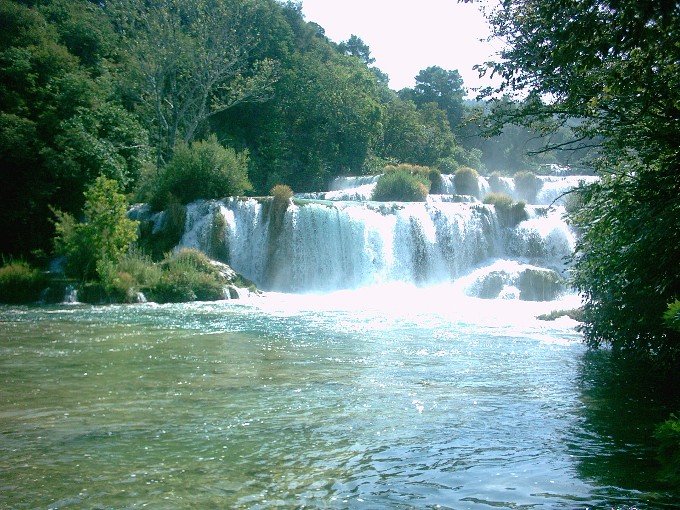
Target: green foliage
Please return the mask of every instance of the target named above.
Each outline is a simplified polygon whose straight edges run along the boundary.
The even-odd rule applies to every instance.
[[[428,104],[434,103],[439,108],[446,113],[447,122],[452,129],[459,125],[463,117],[463,99],[466,93],[461,76],[457,70],[448,71],[438,66],[431,66],[419,72],[415,79],[416,83],[414,89],[406,89],[399,92],[402,98],[413,101],[420,108]]]
[[[144,252],[149,253],[154,261],[159,261],[179,243],[184,232],[186,217],[186,207],[181,204],[173,195],[169,195],[166,199],[167,205],[162,218],[160,227],[154,231],[154,223],[150,220],[143,221],[140,225],[140,237],[138,243],[140,247]]]
[[[493,205],[498,208],[507,209],[509,210],[513,204],[513,199],[508,195],[504,193],[498,192],[492,192],[484,196],[483,203]]]
[[[47,286],[47,280],[44,274],[40,270],[33,268],[27,263],[23,261],[16,261],[7,263],[0,268],[0,303],[28,303],[38,301],[40,294]]]
[[[528,214],[525,208],[524,201],[514,202],[510,196],[504,193],[491,192],[484,197],[483,203],[487,204],[494,205],[498,218],[502,225],[510,227],[514,227],[524,220],[528,219]]]
[[[446,113],[433,103],[424,104],[419,110],[411,100],[404,100],[395,95],[388,97],[384,105],[381,118],[383,130],[382,143],[377,149],[377,154],[384,158],[390,158],[403,162],[417,165],[434,166],[440,161],[453,156],[457,146],[446,117]]]
[[[454,184],[458,195],[470,195],[475,197],[479,197],[480,192],[478,180],[479,176],[477,171],[468,167],[462,167],[457,170],[454,175]]]
[[[103,274],[101,278],[101,290],[90,283],[89,293],[91,296],[88,300],[87,293],[82,296],[82,300],[88,302],[92,301],[97,302],[108,301],[132,303],[137,301],[137,293],[149,294],[159,285],[162,275],[161,267],[154,263],[151,258],[135,250],[130,250],[115,263],[107,261],[103,266]]]
[[[592,347],[610,343],[617,353],[674,364],[680,363],[680,333],[666,327],[660,319],[669,304],[680,296],[680,274],[676,268],[680,255],[680,231],[677,226],[680,215],[677,180],[680,163],[680,129],[677,106],[680,94],[677,44],[664,44],[680,29],[680,17],[675,2],[641,2],[634,0],[615,2],[550,2],[543,0],[520,0],[502,3],[491,17],[494,33],[508,43],[500,53],[500,62],[481,69],[498,73],[503,79],[499,93],[514,89],[526,98],[513,109],[497,101],[499,119],[529,126],[540,126],[547,134],[567,125],[575,117],[580,121],[571,125],[572,138],[561,143],[562,150],[597,144],[599,151],[594,166],[602,180],[583,191],[583,207],[572,213],[572,221],[581,233],[573,260],[574,287],[584,296],[585,340]]]
[[[5,172],[11,176],[0,191],[4,220],[0,226],[0,252],[8,254],[27,254],[34,249],[47,250],[54,231],[49,219],[50,206],[72,214],[79,212],[83,205],[83,191],[100,173],[134,185],[140,159],[144,159],[148,150],[146,134],[134,117],[120,107],[120,98],[111,93],[109,75],[104,79],[104,72],[109,69],[108,58],[112,58],[113,30],[102,10],[86,0],[53,0],[32,8],[6,0],[0,2],[0,17],[3,26],[0,48],[0,157]],[[111,37],[105,44],[100,37]]]
[[[403,169],[398,169],[384,174],[378,179],[372,195],[371,199],[377,201],[401,201],[408,202],[425,201],[429,191],[430,181],[418,174],[414,174],[407,170]]]
[[[241,3],[236,9],[231,3],[206,0],[162,0],[150,3],[143,0],[120,0],[106,3],[106,10],[120,28],[121,42],[131,63],[128,69],[133,82],[129,86],[145,126],[153,135],[159,163],[168,159],[179,142],[188,143],[195,139],[211,117],[244,101],[261,101],[270,97],[272,84],[277,80],[276,64],[270,59],[251,59],[259,39],[253,17],[257,13],[254,2]]]
[[[514,174],[513,178],[515,185],[515,192],[518,197],[529,203],[535,203],[537,195],[542,186],[542,181],[533,172],[525,171],[521,171]]]
[[[285,210],[288,206],[293,195],[294,194],[291,188],[286,185],[280,184],[275,186],[271,189],[270,193],[276,206],[281,207]]]
[[[381,173],[402,172],[407,172],[421,179],[426,179],[430,183],[429,188],[431,192],[438,192],[434,190],[439,190],[442,184],[441,179],[441,172],[439,168],[435,167],[417,165],[401,163],[401,164],[384,166]]]
[[[680,300],[676,300],[672,303],[668,304],[667,309],[663,315],[663,319],[666,326],[680,333]]]
[[[169,197],[175,197],[181,204],[187,204],[198,199],[214,199],[243,194],[251,188],[247,175],[248,153],[244,151],[237,153],[233,148],[226,148],[219,143],[215,135],[211,135],[206,141],[199,141],[188,144],[181,143],[176,147],[172,160],[158,173],[155,185],[150,185],[153,190],[150,202],[157,211],[170,206]]]
[[[137,237],[137,222],[127,219],[127,202],[124,195],[118,192],[118,182],[100,176],[85,193],[86,202],[83,211],[85,219],[84,223],[77,223],[71,214],[55,211],[57,218],[55,225],[56,232],[55,243],[56,252],[68,257],[68,269],[70,273],[83,279],[102,278],[109,274],[109,265],[119,261]]]
[[[655,431],[655,437],[658,442],[658,458],[661,465],[661,471],[660,476],[661,480],[676,487],[680,486],[680,418],[672,414],[671,417],[663,423],[658,426]]]
[[[221,280],[218,272],[207,257],[199,251],[191,249],[183,249],[175,254],[167,256],[161,265],[163,272],[159,282],[151,291],[154,299],[159,302],[182,302],[200,300],[219,300],[224,298],[224,284]]]
[[[210,229],[210,246],[208,254],[210,257],[221,262],[228,263],[229,259],[229,251],[227,235],[227,222],[219,207],[213,214]]]
[[[547,314],[544,314],[537,316],[537,319],[547,321],[552,321],[562,317],[566,316],[576,321],[582,322],[583,318],[583,311],[579,308],[574,309],[560,310],[555,310]]]
[[[632,175],[606,176],[599,182],[583,189],[584,206],[570,216],[580,233],[573,258],[575,262],[574,285],[585,297],[584,307],[586,320],[583,329],[588,344],[594,347],[610,343],[616,351],[654,359],[671,365],[680,362],[680,332],[670,328],[660,319],[680,293],[680,277],[676,269],[680,253],[680,233],[676,227],[680,211],[676,192],[670,182],[678,179],[674,169],[665,166],[655,171],[646,168]]]

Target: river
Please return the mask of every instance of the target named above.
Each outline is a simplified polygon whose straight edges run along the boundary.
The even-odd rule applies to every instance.
[[[448,286],[424,289],[399,285],[319,295],[270,294],[241,301],[166,305],[1,307],[0,312],[0,506],[7,508],[338,508],[369,509],[446,508],[456,509],[523,508],[672,508],[679,495],[663,491],[655,480],[655,462],[649,436],[652,425],[668,416],[668,400],[633,395],[612,368],[608,353],[587,353],[570,318],[549,322],[534,319],[536,314],[566,303],[545,303],[460,297],[452,302]]]
[[[587,177],[542,177],[542,188],[518,222],[509,222],[478,199],[454,197],[453,176],[445,176],[446,192],[423,203],[377,203],[368,201],[376,177],[338,178],[327,192],[297,197],[275,224],[264,202],[248,198],[191,203],[180,245],[228,256],[228,263],[267,292],[232,301],[175,305],[142,304],[118,306],[62,305],[0,308],[0,508],[164,509],[168,508],[503,509],[676,509],[680,496],[659,483],[653,428],[680,407],[677,388],[657,382],[647,371],[614,363],[609,352],[587,352],[573,320],[540,321],[539,314],[580,305],[561,283],[570,271],[565,261],[574,248],[575,235],[564,220],[565,205],[554,200]],[[132,212],[161,229],[164,218],[141,207]],[[514,192],[512,179],[504,179],[508,193]],[[480,177],[480,190],[490,185]]]

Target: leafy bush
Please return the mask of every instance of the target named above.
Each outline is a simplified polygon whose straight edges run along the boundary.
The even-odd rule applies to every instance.
[[[159,302],[182,302],[200,300],[218,300],[224,298],[224,285],[217,270],[211,263],[209,258],[198,250],[190,249],[183,249],[175,254],[167,256],[161,265],[163,272],[159,281],[151,291],[154,299]]]
[[[168,205],[167,199],[171,195],[175,197],[184,205],[199,199],[214,199],[237,195],[241,195],[252,188],[247,176],[248,152],[237,153],[233,148],[227,148],[221,145],[214,134],[206,140],[194,142],[190,144],[180,143],[175,149],[173,157],[167,165],[158,172],[153,183],[149,186],[151,190],[150,203],[155,210],[164,210]]]
[[[478,180],[479,175],[477,171],[469,167],[461,167],[454,173],[454,184],[458,195],[470,195],[478,198],[480,193]]]
[[[493,192],[486,195],[483,200],[483,203],[493,205],[498,208],[510,208],[513,203],[513,199],[508,195],[504,193],[498,192]]]
[[[38,301],[41,291],[47,286],[47,280],[44,274],[37,269],[30,267],[28,263],[21,261],[7,263],[0,270],[0,302],[17,304],[20,303],[28,303]]]
[[[655,437],[658,442],[658,456],[661,466],[661,477],[664,482],[671,484],[675,486],[680,486],[680,418],[672,414],[671,417],[663,423],[658,426],[655,431]]]
[[[491,192],[485,196],[483,202],[495,206],[497,216],[502,225],[511,227],[515,226],[528,218],[524,202],[514,202],[508,194]]]
[[[138,292],[147,293],[159,283],[163,272],[160,267],[154,263],[150,257],[134,250],[122,257],[118,263],[108,265],[105,275],[102,279],[104,289],[110,300],[121,302],[135,302]]]
[[[108,264],[116,264],[127,251],[129,247],[137,238],[137,228],[138,222],[130,220],[127,216],[127,199],[118,190],[118,183],[101,175],[85,193],[86,202],[83,211],[86,221],[80,224],[68,213],[54,211],[57,218],[55,225],[56,235],[54,239],[56,252],[67,257],[67,272],[84,279],[102,278],[109,272]]]
[[[149,253],[154,261],[159,261],[179,243],[184,232],[186,217],[186,207],[181,204],[174,196],[170,195],[167,199],[167,207],[163,214],[162,222],[159,229],[154,232],[154,223],[150,220],[143,221],[140,226],[140,234],[139,245],[144,252]]]
[[[513,178],[515,185],[515,192],[518,197],[529,203],[534,203],[543,183],[534,173],[527,171],[521,171],[514,174]]]
[[[209,255],[216,260],[227,263],[229,258],[229,252],[227,234],[227,221],[219,208],[214,211],[211,222],[210,233],[210,242]]]
[[[441,173],[449,174],[453,174],[462,166],[456,159],[452,157],[442,158],[437,162],[437,166]]]
[[[441,188],[442,182],[440,169],[436,167],[417,165],[402,163],[395,165],[388,165],[383,168],[383,174],[387,173],[404,171],[416,176],[426,179],[431,183],[429,189],[433,192]]]
[[[583,310],[580,308],[576,308],[574,309],[558,310],[554,310],[548,314],[544,314],[537,316],[537,319],[547,321],[552,321],[564,316],[566,316],[576,321],[583,322]]]
[[[402,168],[398,168],[384,173],[378,180],[371,198],[376,201],[411,201],[415,202],[420,201],[425,201],[430,188],[430,181],[421,175],[414,174],[407,170]]]

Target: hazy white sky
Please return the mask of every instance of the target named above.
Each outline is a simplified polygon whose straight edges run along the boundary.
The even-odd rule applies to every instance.
[[[353,34],[361,38],[370,48],[372,57],[376,59],[375,65],[390,76],[390,88],[397,90],[414,86],[414,79],[419,71],[434,65],[450,70],[458,70],[463,79],[466,88],[491,85],[487,77],[480,82],[477,72],[471,67],[492,58],[497,48],[492,44],[480,41],[488,36],[489,28],[476,3],[460,3],[456,0],[302,0],[305,20],[316,22],[324,28],[327,37],[336,42],[347,40]]]

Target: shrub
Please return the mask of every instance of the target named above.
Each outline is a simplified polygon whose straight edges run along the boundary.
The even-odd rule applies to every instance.
[[[575,309],[558,310],[554,310],[548,314],[544,314],[537,316],[537,319],[545,321],[552,321],[564,316],[566,316],[576,321],[583,322],[583,310],[580,308],[573,308]]]
[[[503,226],[513,227],[528,218],[524,202],[514,202],[509,195],[502,193],[496,193],[492,192],[485,196],[483,202],[486,204],[494,205],[498,219]]]
[[[186,207],[181,204],[174,196],[168,194],[167,201],[167,207],[163,215],[162,223],[159,230],[153,232],[154,223],[151,220],[142,222],[141,227],[140,240],[139,244],[144,251],[151,254],[152,259],[156,261],[160,260],[179,243],[184,232],[186,217]]]
[[[506,194],[511,192],[510,188],[503,178],[503,175],[499,172],[494,172],[489,176],[488,181],[491,192],[500,193],[506,193]]]
[[[102,278],[108,270],[107,264],[116,264],[127,251],[130,245],[137,240],[137,222],[127,218],[127,199],[119,191],[118,183],[101,175],[85,192],[86,201],[83,210],[86,222],[78,224],[70,214],[54,211],[57,217],[55,224],[55,250],[68,258],[67,271],[84,279]]]
[[[216,260],[227,263],[229,259],[229,252],[227,234],[227,221],[219,208],[214,211],[212,218],[210,229],[210,242],[209,255]]]
[[[213,199],[242,194],[252,188],[247,176],[248,152],[237,153],[233,148],[226,148],[219,143],[213,134],[208,140],[193,142],[189,144],[181,143],[176,146],[174,154],[169,163],[157,173],[155,183],[148,185],[154,194],[149,201],[155,210],[165,209],[168,205],[166,201],[169,195],[176,197],[183,205],[199,199]]]
[[[442,187],[442,183],[441,172],[439,168],[434,167],[408,164],[403,163],[398,165],[391,165],[387,166],[383,169],[383,173],[402,172],[406,172],[421,179],[429,181],[428,192],[439,192]]]
[[[398,168],[385,173],[379,178],[377,182],[371,198],[376,201],[425,201],[430,187],[430,181],[421,175],[414,174],[405,169]]]
[[[470,195],[478,198],[480,193],[478,180],[479,175],[477,171],[469,167],[461,167],[454,173],[454,184],[458,195]]]
[[[277,184],[271,189],[270,193],[276,206],[281,207],[285,210],[294,194],[292,189],[288,185],[282,184]]]
[[[47,287],[47,280],[44,274],[37,269],[31,267],[26,262],[20,261],[9,263],[0,268],[0,302],[14,304],[35,302],[39,300],[41,291]]]
[[[198,250],[190,249],[183,249],[178,252],[167,257],[161,264],[163,272],[159,281],[151,291],[155,300],[159,302],[182,302],[200,300],[218,300],[224,298],[224,285],[218,271],[211,263],[209,258]]]
[[[150,257],[137,251],[132,251],[127,254],[115,265],[111,265],[109,269],[108,275],[103,281],[106,291],[115,301],[136,302],[137,292],[147,293],[159,283],[162,275],[162,271],[160,267],[154,263]]]
[[[676,486],[680,486],[680,418],[672,414],[671,417],[663,423],[658,426],[655,431],[655,437],[658,442],[658,459],[661,465],[661,479],[665,482]]]
[[[450,174],[454,174],[461,166],[459,162],[451,156],[447,158],[443,158],[437,161],[437,166],[441,173]]]
[[[508,195],[504,193],[498,192],[493,192],[486,195],[483,200],[483,203],[493,205],[498,208],[510,208],[513,203],[513,199]]]
[[[534,203],[543,183],[541,179],[537,177],[534,173],[527,171],[521,171],[514,174],[513,178],[515,185],[515,192],[517,197],[529,203]]]

